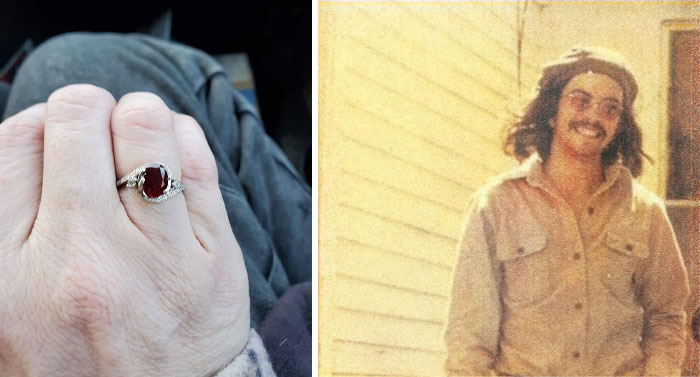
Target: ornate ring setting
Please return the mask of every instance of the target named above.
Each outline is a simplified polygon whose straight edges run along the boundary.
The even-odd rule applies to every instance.
[[[124,177],[116,181],[117,188],[125,184],[129,188],[135,187],[141,192],[143,199],[149,202],[158,203],[167,199],[184,190],[183,186],[180,179],[174,179],[169,168],[164,163],[156,162],[152,162],[143,165],[137,168]]]

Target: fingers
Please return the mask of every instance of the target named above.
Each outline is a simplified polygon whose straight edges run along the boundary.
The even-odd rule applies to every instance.
[[[44,164],[42,194],[39,216],[44,208],[51,207],[60,210],[69,210],[77,208],[94,209],[103,208],[105,204],[116,202],[108,198],[114,195],[114,168],[110,138],[110,115],[115,104],[114,98],[105,90],[91,85],[79,84],[61,88],[52,93],[47,101],[44,140]]]
[[[181,161],[182,179],[187,189],[184,194],[191,225],[195,235],[203,247],[208,251],[215,250],[214,243],[219,242],[228,235],[232,234],[220,189],[218,185],[218,173],[215,159],[199,124],[191,116],[173,113],[175,134]]]
[[[150,93],[140,92],[127,94],[120,99],[112,114],[112,139],[116,172],[118,178],[124,177],[135,169],[147,163],[158,162],[166,164],[174,178],[181,178],[180,160],[174,131],[171,111],[159,97]],[[122,187],[118,190],[121,200],[132,222],[143,232],[152,237],[158,237],[163,241],[170,243],[177,243],[187,236],[192,236],[183,194],[178,194],[160,203],[150,203],[144,200],[139,189]]]
[[[12,221],[7,221],[0,223],[0,250],[4,244],[15,245],[24,241],[30,232],[36,216],[41,196],[41,187],[43,164],[43,152],[44,120],[46,105],[42,103],[33,106],[9,118],[0,125],[0,212],[7,215],[12,214]],[[5,216],[5,220],[9,220],[9,216]]]

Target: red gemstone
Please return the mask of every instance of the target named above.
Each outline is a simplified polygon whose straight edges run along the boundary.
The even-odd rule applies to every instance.
[[[162,195],[168,186],[168,176],[164,166],[156,164],[145,168],[143,188],[144,193],[150,198],[156,198]]]

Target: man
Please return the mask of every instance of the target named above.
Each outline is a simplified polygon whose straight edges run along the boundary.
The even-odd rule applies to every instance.
[[[599,48],[576,48],[543,69],[538,94],[510,131],[505,148],[522,162],[518,169],[501,176],[479,190],[472,201],[459,252],[445,337],[448,353],[446,369],[449,375],[679,375],[684,353],[685,301],[689,291],[685,267],[662,201],[635,181],[642,171],[641,133],[631,111],[638,86],[626,63],[617,53]]]

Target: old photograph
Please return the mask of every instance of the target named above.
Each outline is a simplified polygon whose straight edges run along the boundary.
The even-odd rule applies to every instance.
[[[523,0],[498,2],[320,2],[318,20],[319,252],[319,376],[623,375],[700,375],[700,256],[700,159],[699,134],[700,42],[698,2],[537,1]]]

